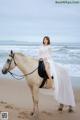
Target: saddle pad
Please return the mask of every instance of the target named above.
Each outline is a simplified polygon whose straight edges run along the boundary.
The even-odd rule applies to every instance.
[[[43,78],[43,80],[40,86],[41,89],[44,85],[48,78],[48,76],[46,72],[45,67],[43,60],[39,60],[38,68],[38,72],[39,76]]]
[[[48,78],[48,76],[46,72],[45,67],[43,60],[39,60],[38,69],[38,73],[40,77],[44,78]]]

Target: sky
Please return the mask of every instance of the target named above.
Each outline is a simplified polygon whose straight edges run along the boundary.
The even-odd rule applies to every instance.
[[[55,0],[0,0],[0,40],[6,40],[27,41],[37,42],[41,41],[44,36],[47,35],[50,37],[52,42],[75,42],[80,43],[80,4],[57,4],[56,5]]]

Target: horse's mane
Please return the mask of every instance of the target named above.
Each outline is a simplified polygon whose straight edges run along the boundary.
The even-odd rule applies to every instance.
[[[16,52],[17,55],[21,56],[26,60],[27,60],[32,63],[35,64],[38,60],[35,58],[31,56],[23,54],[24,53]]]

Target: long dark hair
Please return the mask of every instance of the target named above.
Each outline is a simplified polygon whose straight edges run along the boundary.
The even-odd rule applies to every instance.
[[[43,39],[43,44],[45,44],[44,41],[46,38],[48,42],[47,46],[48,45],[50,45],[50,38],[47,36],[46,35]]]

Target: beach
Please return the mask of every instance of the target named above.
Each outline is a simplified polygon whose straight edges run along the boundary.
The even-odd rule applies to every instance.
[[[5,77],[1,77],[0,80],[0,112],[8,112],[8,117],[9,119],[7,120],[32,120],[33,118],[34,117],[30,116],[30,113],[32,110],[33,105],[32,100],[31,93],[26,80],[19,81],[12,78]],[[58,109],[58,103],[57,103],[52,95],[53,91],[52,90],[40,89],[39,96],[39,116],[40,120],[79,120],[80,118],[80,89],[79,87],[75,87],[74,90],[75,97],[76,103],[76,107],[74,108],[74,112],[72,113],[68,113],[68,110],[66,106],[65,107],[63,112],[60,112],[56,109]],[[77,79],[76,77],[75,79]],[[50,94],[47,94],[48,93]]]
[[[9,116],[8,114],[9,119],[7,120],[33,120],[33,118],[30,114],[32,110],[33,105],[31,93],[26,80],[18,80],[14,79],[9,75],[11,74],[3,75],[1,71],[5,62],[7,59],[11,49],[15,52],[20,52],[26,55],[29,55],[35,58],[37,58],[37,51],[39,47],[39,43],[38,45],[34,44],[27,45],[27,42],[26,45],[17,45],[17,43],[15,41],[13,46],[13,44],[8,45],[7,43],[7,46],[5,41],[5,45],[3,44],[0,45],[0,112],[8,112]],[[56,44],[52,46],[53,54],[53,60],[55,60],[57,62],[62,64],[69,72],[71,79],[72,84],[73,86],[76,103],[76,106],[73,113],[68,113],[68,109],[69,108],[65,107],[63,112],[60,112],[57,110],[59,105],[56,101],[53,95],[53,90],[40,89],[39,92],[39,116],[40,120],[79,120],[80,108],[80,53],[80,45],[76,44],[60,44],[58,45]],[[20,75],[22,74],[16,67],[13,71],[14,74]]]
[[[52,85],[53,89],[39,89],[39,120],[80,120],[80,38],[80,14],[77,13],[80,11],[80,0],[33,0],[4,0],[0,0],[0,120],[33,120],[35,119],[31,115],[33,108],[33,103],[30,89],[24,77],[26,77],[33,86],[35,86],[32,92],[36,97],[33,97],[34,102],[37,107],[37,92],[36,87],[38,83],[39,77],[36,73],[42,70],[44,73],[44,69],[48,68],[48,71],[45,72],[49,74],[48,77],[49,79],[49,76],[53,77]],[[59,104],[56,100],[63,103],[72,106],[65,106],[64,107],[63,112],[59,111]],[[39,58],[43,58],[45,63],[43,66],[39,64]],[[69,108],[74,105],[73,111],[69,113]],[[40,65],[41,70],[37,69]],[[33,77],[36,82],[32,81]],[[73,101],[75,96],[75,102]],[[41,77],[45,75],[40,75]],[[73,86],[73,91],[71,90]],[[5,119],[7,117],[8,115],[8,119]],[[6,117],[4,118],[2,119],[2,117]],[[46,77],[42,78],[45,79]],[[37,60],[37,62],[34,61]],[[42,74],[42,72],[39,73]],[[30,55],[30,60],[29,58]],[[73,94],[74,91],[74,96]],[[76,102],[76,107],[75,105]]]

